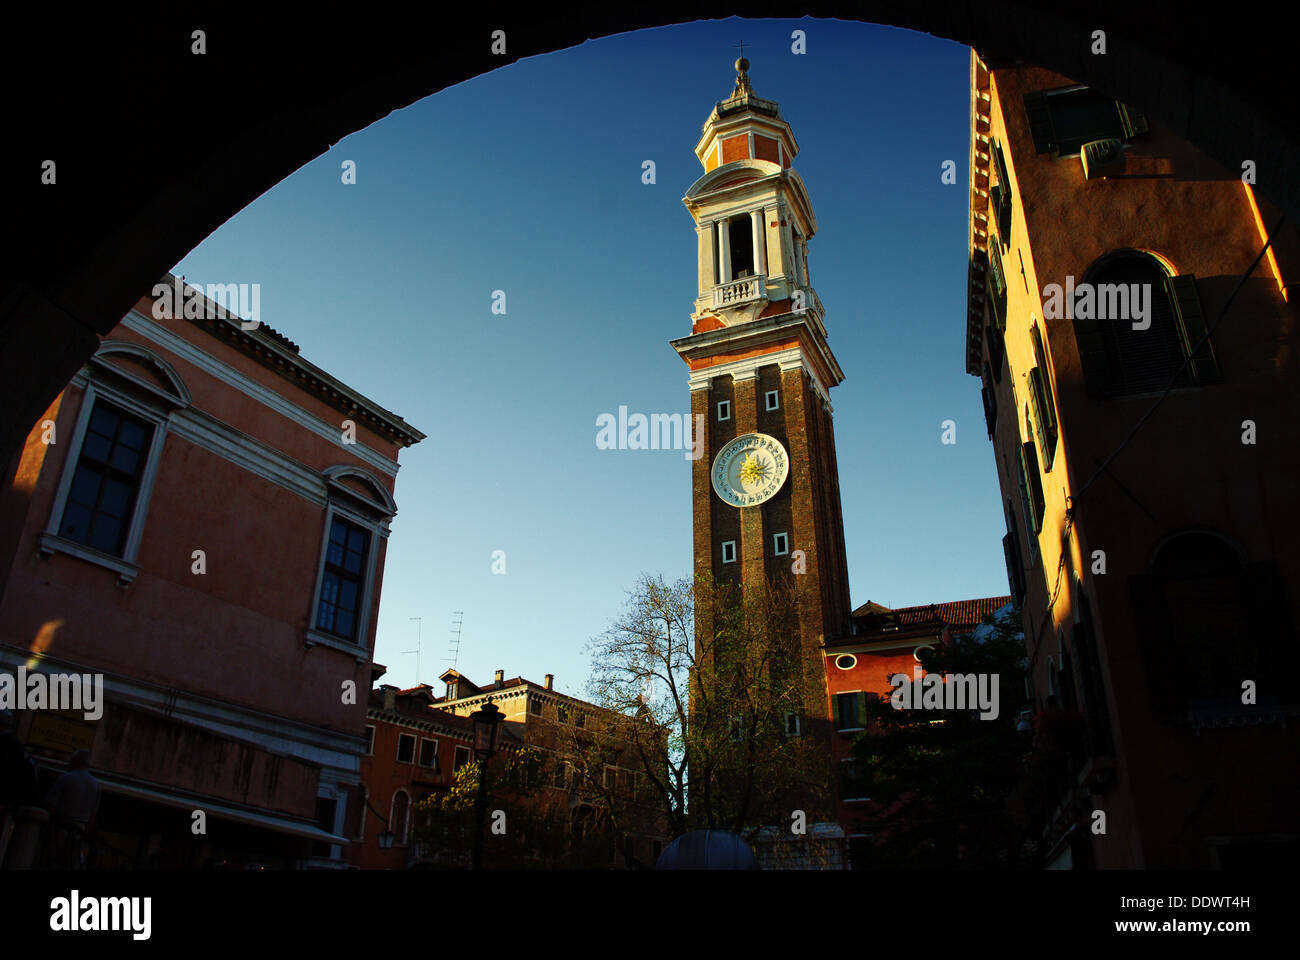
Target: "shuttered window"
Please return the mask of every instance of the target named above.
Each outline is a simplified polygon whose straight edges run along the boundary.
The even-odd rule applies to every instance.
[[[1106,258],[1086,276],[1096,294],[1091,316],[1079,317],[1075,309],[1074,327],[1088,393],[1100,397],[1162,391],[1172,383],[1176,387],[1210,383],[1222,379],[1211,340],[1206,339],[1207,327],[1193,274],[1169,277],[1158,262],[1147,254],[1128,252]],[[1143,303],[1150,326],[1134,330],[1134,323],[1146,322],[1135,315],[1137,301]],[[1097,316],[1127,302],[1127,317]],[[1133,298],[1134,289],[1140,290],[1138,301]],[[1192,360],[1184,367],[1184,360],[1191,354]]]
[[[1297,639],[1284,584],[1273,561],[1242,564],[1235,551],[1220,539],[1207,533],[1186,533],[1168,542],[1157,555],[1150,574],[1131,577],[1128,584],[1151,698],[1158,711],[1175,714],[1191,709],[1217,707],[1235,710],[1240,706],[1241,680],[1258,678],[1259,704],[1290,704],[1300,699],[1290,680],[1300,666]]]
[[[865,725],[866,709],[866,694],[862,692],[836,694],[833,703],[833,720],[836,730],[849,730],[861,728]]]
[[[990,306],[994,316],[998,330],[1004,332],[1006,328],[1007,308],[1007,284],[997,243],[989,245]]]
[[[1002,378],[1002,371],[1004,367],[1005,345],[1001,334],[994,325],[988,324],[985,331],[989,357],[990,368],[994,383],[1000,383]]]
[[[1003,538],[1004,558],[1007,570],[1008,581],[1016,606],[1020,607],[1023,603],[1025,592],[1025,581],[1023,565],[1018,538],[1013,522],[1012,530]]]
[[[1073,644],[1080,673],[1082,697],[1087,729],[1086,736],[1089,754],[1095,756],[1110,756],[1114,751],[1110,725],[1109,712],[1090,604],[1084,592],[1080,589],[1077,595],[1079,621],[1073,626]]]
[[[1036,534],[1041,531],[1045,508],[1038,459],[1034,443],[1031,441],[1021,444],[1019,457],[1020,477],[1020,488],[1025,512],[1026,526]]]
[[[1005,247],[1010,245],[1012,198],[1011,187],[1001,144],[994,140],[993,153],[996,181],[990,192],[990,198],[1000,243]]]
[[[1128,141],[1149,131],[1149,126],[1144,115],[1134,108],[1111,99],[1101,92],[1083,86],[1052,91],[1037,91],[1026,93],[1023,98],[1027,119],[1036,154],[1050,153],[1060,156],[1078,153],[1084,144],[1095,140],[1116,139]]]
[[[984,366],[984,374],[981,392],[988,434],[990,439],[994,437],[997,419],[997,405],[995,389],[990,364],[985,361]]]
[[[1057,417],[1044,345],[1038,327],[1034,325],[1031,329],[1031,338],[1035,356],[1036,365],[1029,373],[1030,396],[1033,404],[1035,422],[1039,445],[1043,452],[1043,471],[1050,472],[1053,463],[1058,431]]]

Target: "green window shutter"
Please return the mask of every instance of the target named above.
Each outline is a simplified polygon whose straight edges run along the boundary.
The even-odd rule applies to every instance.
[[[1041,367],[1037,366],[1030,370],[1028,377],[1030,388],[1030,397],[1032,402],[1034,423],[1039,445],[1044,451],[1044,469],[1049,471],[1053,459],[1052,450],[1053,444],[1049,444],[1049,437],[1045,410],[1044,387]]]
[[[1040,384],[1042,391],[1043,408],[1045,416],[1045,429],[1054,438],[1057,432],[1057,419],[1048,368],[1047,357],[1040,329],[1036,326],[1031,329],[1032,342],[1035,354],[1036,363],[1040,373]]]
[[[1000,331],[1005,331],[1006,325],[1006,312],[1007,287],[1000,254],[997,243],[990,244],[990,253],[989,260],[993,311]]]
[[[1003,246],[1010,246],[1012,191],[1001,144],[994,142],[994,157],[997,179],[996,191],[990,194],[995,206],[994,211],[1000,241]]]
[[[857,726],[866,726],[867,702],[867,694],[864,692],[860,692],[855,695],[855,708],[857,716]]]
[[[1207,326],[1197,291],[1194,274],[1169,277],[1166,282],[1168,296],[1173,307],[1185,353],[1191,356],[1190,369],[1195,383],[1205,383],[1220,380],[1221,375],[1211,342],[1207,338],[1196,353],[1192,353],[1193,347],[1204,338],[1207,332]]]
[[[1050,471],[1053,462],[1058,432],[1057,418],[1048,370],[1046,354],[1039,328],[1035,325],[1031,330],[1031,338],[1037,365],[1030,375],[1031,391],[1035,404],[1035,412],[1039,425],[1040,445],[1043,449],[1044,467],[1045,471]]]
[[[1117,105],[1125,140],[1130,140],[1149,131],[1149,125],[1144,114],[1132,107],[1123,103],[1117,102]]]
[[[836,730],[840,729],[840,708],[839,704],[840,694],[835,694],[832,698],[832,715],[833,725]]]
[[[1024,477],[1024,488],[1027,494],[1029,511],[1033,529],[1035,533],[1041,532],[1045,508],[1037,455],[1034,443],[1030,441],[1021,445],[1021,467]]]
[[[1045,93],[1038,91],[1023,94],[1023,99],[1028,122],[1036,153],[1040,154],[1055,151],[1056,145],[1050,111]]]
[[[1022,444],[1018,450],[1018,470],[1019,490],[1021,497],[1022,510],[1028,528],[1032,531],[1032,511],[1030,501],[1029,486],[1027,466],[1025,459],[1024,445]]]

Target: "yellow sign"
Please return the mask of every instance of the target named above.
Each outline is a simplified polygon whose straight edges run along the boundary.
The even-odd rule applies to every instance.
[[[94,742],[98,721],[87,721],[78,711],[38,711],[33,716],[27,736],[27,746],[68,753],[81,749],[91,750]]]

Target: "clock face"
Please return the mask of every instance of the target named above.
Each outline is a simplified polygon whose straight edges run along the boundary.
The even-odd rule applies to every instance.
[[[771,436],[759,433],[749,433],[737,437],[723,447],[714,460],[711,473],[713,488],[723,501],[735,507],[750,507],[766,502],[778,492],[787,478],[789,467],[788,455],[782,444]]]

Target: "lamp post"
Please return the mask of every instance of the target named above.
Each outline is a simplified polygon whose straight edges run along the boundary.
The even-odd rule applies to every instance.
[[[389,821],[377,810],[370,804],[367,798],[365,802],[367,808],[379,819],[385,824],[385,828],[377,834],[378,845],[381,850],[387,850],[391,848],[395,839],[395,834],[390,830],[391,825]]]
[[[478,791],[476,802],[476,824],[472,867],[475,871],[481,869],[482,851],[486,802],[486,778],[487,763],[498,747],[504,716],[496,706],[489,701],[472,714],[475,758],[480,762]]]

